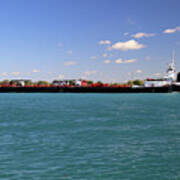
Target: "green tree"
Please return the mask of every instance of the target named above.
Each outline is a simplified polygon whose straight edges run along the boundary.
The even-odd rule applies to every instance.
[[[49,85],[49,82],[45,81],[39,81],[38,80],[37,85]]]
[[[133,83],[135,85],[144,85],[144,81],[140,80],[134,80]]]
[[[111,85],[116,85],[114,86],[118,85],[118,83],[114,83]]]
[[[25,85],[28,86],[34,85],[32,84],[34,83],[30,80],[26,80],[28,81],[25,81]]]
[[[98,81],[97,84],[104,84],[100,81]]]
[[[9,80],[5,79],[6,80],[1,81],[1,85],[8,84],[9,84]]]
[[[69,80],[69,85],[75,85],[75,80]]]
[[[9,83],[10,85],[14,85],[17,86],[18,84],[18,82],[16,81],[10,81]]]
[[[133,81],[130,80],[126,83],[131,86],[133,85]]]
[[[90,81],[87,81],[88,86],[89,85],[93,84],[93,81],[89,80]]]

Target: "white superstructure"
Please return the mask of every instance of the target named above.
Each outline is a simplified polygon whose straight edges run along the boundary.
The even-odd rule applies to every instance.
[[[160,87],[169,85],[173,84],[176,80],[177,75],[176,74],[175,66],[174,51],[172,57],[172,61],[169,65],[165,76],[161,79],[153,79],[144,81],[144,86],[147,87]]]
[[[175,68],[175,64],[174,60],[175,62],[174,55],[174,51],[172,57],[172,61],[169,65],[169,67],[168,67],[166,76],[163,78],[165,79],[172,82],[176,81],[176,77],[177,77]]]

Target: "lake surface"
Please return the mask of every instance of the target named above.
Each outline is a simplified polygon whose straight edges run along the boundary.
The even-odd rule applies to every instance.
[[[91,180],[180,180],[180,94],[176,93],[168,94],[62,94],[58,93],[42,94],[17,94],[0,94],[0,179],[5,180]]]

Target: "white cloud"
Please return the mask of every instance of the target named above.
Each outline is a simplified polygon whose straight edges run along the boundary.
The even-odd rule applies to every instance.
[[[13,72],[10,74],[16,76],[20,75],[20,72]]]
[[[133,63],[137,61],[136,59],[130,59],[124,60],[120,58],[116,60],[115,59],[115,63],[120,64],[124,64]]]
[[[180,31],[180,26],[176,27],[171,29],[170,28],[163,31],[163,33],[167,34],[171,34],[176,32],[179,31]]]
[[[109,48],[107,49],[110,50],[119,50],[124,51],[133,50],[137,50],[141,49],[145,47],[143,44],[141,44],[134,40],[128,40],[130,41],[122,42],[118,42],[113,45]]]
[[[120,58],[114,61],[116,62],[114,63],[121,64],[123,63],[123,60]]]
[[[105,60],[104,63],[106,64],[110,64],[111,62],[111,60]]]
[[[107,45],[111,44],[111,41],[109,40],[102,40],[98,42],[100,45]]]
[[[176,29],[167,29],[163,31],[163,33],[167,33],[168,34],[176,32]]]
[[[97,73],[97,71],[95,70],[91,70],[93,71],[88,71],[84,72],[84,75],[87,76],[93,75]]]
[[[72,54],[72,50],[70,50],[66,52],[69,54]]]
[[[125,65],[127,63],[132,63],[136,62],[136,59],[127,59],[129,60],[124,60]]]
[[[36,73],[41,72],[37,69],[35,69],[31,72]]]
[[[3,72],[2,74],[1,72],[1,76],[7,76],[9,74],[7,72]]]
[[[101,55],[104,57],[106,57],[109,56],[105,53]]]
[[[136,73],[142,73],[142,70],[138,69],[137,71],[136,69]]]
[[[132,37],[137,38],[150,37],[152,37],[156,35],[157,34],[151,33],[146,33],[141,32],[137,33],[133,35],[132,36]]]
[[[60,79],[64,79],[65,76],[63,74],[59,74],[58,78]]]
[[[77,64],[75,61],[68,61],[63,64],[66,66],[71,66]]]

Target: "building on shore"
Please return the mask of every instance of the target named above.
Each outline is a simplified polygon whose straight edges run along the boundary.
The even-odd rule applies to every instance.
[[[9,83],[9,85],[13,85],[23,87],[29,83],[30,81],[31,83],[31,80],[23,79],[13,79],[15,80],[10,80]]]
[[[87,86],[88,85],[88,81],[79,79],[80,80],[71,79],[73,80],[54,80],[52,83],[52,85],[57,86]]]

